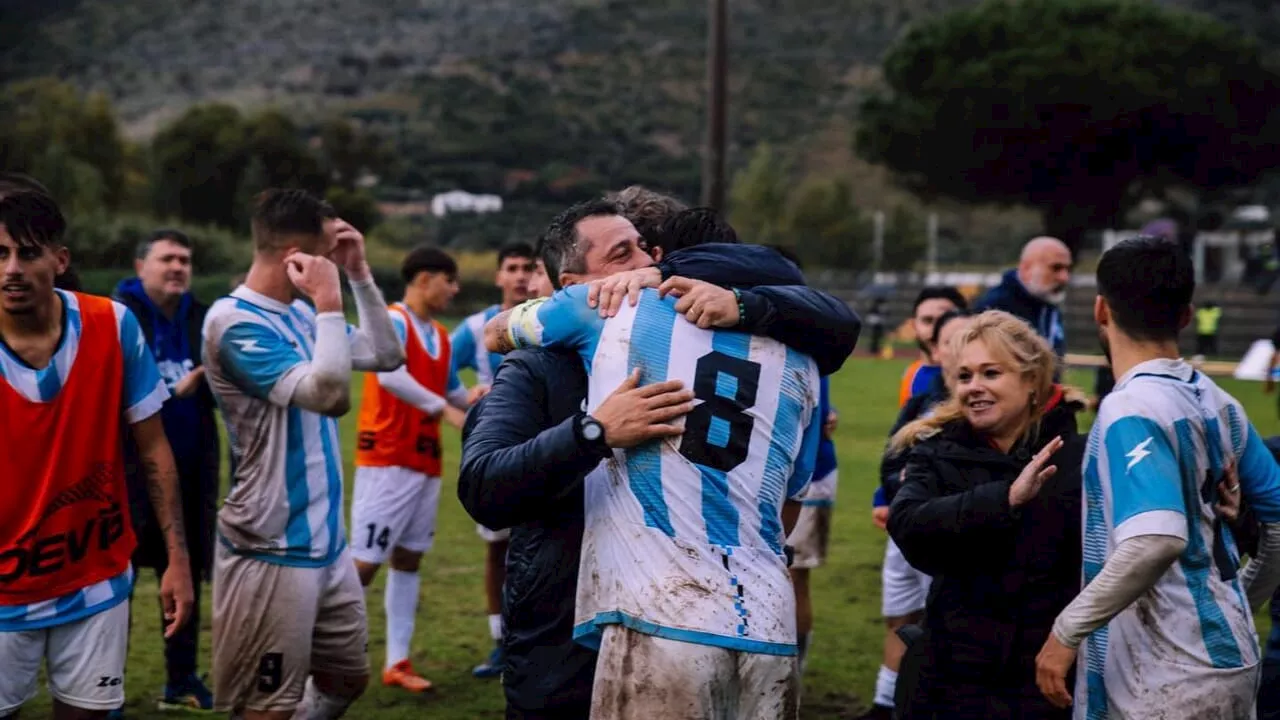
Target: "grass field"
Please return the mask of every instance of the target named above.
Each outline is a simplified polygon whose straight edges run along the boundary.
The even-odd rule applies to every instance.
[[[869,699],[880,660],[882,636],[879,571],[885,536],[870,523],[870,502],[885,434],[896,415],[897,382],[906,362],[855,358],[832,381],[833,402],[841,413],[835,442],[839,456],[839,492],[828,563],[811,575],[816,618],[813,644],[805,679],[803,718],[839,720],[854,717]],[[474,524],[456,500],[455,481],[459,455],[457,432],[446,427],[446,471],[435,550],[424,560],[421,605],[414,645],[414,665],[437,685],[435,692],[419,698],[384,688],[375,680],[347,717],[389,719],[428,717],[455,720],[501,717],[502,700],[499,682],[472,679],[470,670],[490,649],[483,597],[484,545],[475,533]],[[127,717],[134,718],[167,717],[154,709],[164,676],[154,575],[143,574],[139,582],[127,675]],[[1280,433],[1274,399],[1263,395],[1260,384],[1224,379],[1220,383],[1242,401],[1262,436]],[[384,623],[380,575],[369,602],[371,667],[382,667]],[[341,421],[348,480],[351,476],[355,412]],[[202,617],[201,672],[208,672],[210,618]],[[43,690],[24,715],[48,717],[48,694]],[[1092,374],[1077,370],[1068,377],[1078,388],[1092,387]],[[206,586],[204,608],[209,608]]]

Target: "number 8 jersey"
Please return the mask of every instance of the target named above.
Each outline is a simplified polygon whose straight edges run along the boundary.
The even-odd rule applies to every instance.
[[[597,648],[604,625],[619,623],[641,633],[741,651],[782,655],[796,654],[793,592],[783,553],[782,502],[800,497],[812,474],[821,424],[818,414],[820,380],[814,361],[774,340],[730,331],[700,329],[675,313],[674,298],[660,299],[654,290],[645,290],[635,308],[624,302],[617,316],[605,321],[586,302],[587,286],[576,286],[515,308],[507,324],[515,347],[542,346],[576,350],[590,374],[588,409],[593,410],[637,368],[643,385],[676,378],[695,391],[695,409],[686,416],[683,436],[620,451],[590,474],[585,483],[585,527],[577,597],[575,639]]]

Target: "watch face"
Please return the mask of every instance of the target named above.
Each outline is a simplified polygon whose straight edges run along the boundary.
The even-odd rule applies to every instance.
[[[595,422],[585,422],[582,430],[584,439],[590,441],[594,441],[599,440],[602,434],[602,430],[599,424]]]

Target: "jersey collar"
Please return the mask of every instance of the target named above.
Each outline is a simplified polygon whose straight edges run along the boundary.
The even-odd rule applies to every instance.
[[[1132,368],[1121,378],[1117,382],[1115,388],[1119,389],[1133,379],[1139,376],[1157,376],[1180,382],[1189,383],[1195,379],[1196,370],[1182,359],[1157,358],[1140,363]]]
[[[289,314],[289,306],[265,295],[250,289],[243,284],[232,291],[231,296],[250,303],[263,309],[279,314]]]

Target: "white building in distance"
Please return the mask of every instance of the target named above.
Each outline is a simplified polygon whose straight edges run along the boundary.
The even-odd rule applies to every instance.
[[[431,202],[431,210],[434,217],[441,218],[450,213],[487,213],[500,212],[503,207],[502,197],[495,195],[478,195],[459,190],[449,192],[435,195]]]

